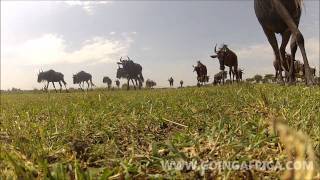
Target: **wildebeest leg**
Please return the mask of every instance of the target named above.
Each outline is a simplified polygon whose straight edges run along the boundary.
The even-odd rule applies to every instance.
[[[290,84],[294,83],[295,79],[294,80],[294,75],[292,74],[291,69],[293,69],[294,58],[292,58],[289,62],[291,64],[288,64],[287,58],[286,60],[285,57],[285,51],[291,35],[291,31],[287,31],[281,34],[282,38],[282,42],[280,48],[280,54],[284,63],[285,63],[286,67],[289,67],[289,72],[286,71],[288,70],[282,67],[281,68],[285,71],[286,77],[286,78],[289,83]],[[282,63],[281,65],[283,65]]]
[[[55,90],[55,92],[57,92],[54,82],[52,82],[53,86]]]
[[[231,77],[232,71],[232,67],[233,66],[229,67],[229,75],[231,82],[233,82],[233,78]]]
[[[131,81],[133,85],[135,90],[136,90],[136,86],[133,79],[131,79]]]
[[[89,90],[90,86],[89,82],[87,81],[86,80],[87,86],[87,92]]]
[[[61,81],[58,81],[60,86],[60,94],[62,90],[62,86]]]
[[[68,90],[66,86],[67,83],[63,80],[65,79],[62,79],[62,81],[65,87],[66,91],[67,93],[68,91]]]
[[[49,84],[49,80],[47,83],[48,84],[44,86],[46,92],[47,91],[48,91]]]
[[[290,29],[292,33],[292,38],[298,45],[302,55],[304,63],[306,84],[311,85],[315,83],[310,71],[310,67],[308,61],[305,49],[304,40],[304,38],[302,34],[298,28],[298,24],[295,24],[292,18],[285,7],[282,5],[281,1],[275,0],[273,0],[273,4],[275,4],[275,6],[274,6],[279,14],[285,22]]]
[[[129,88],[129,84],[130,78],[128,78],[127,81],[127,90],[131,89]]]
[[[282,62],[283,62],[282,58],[280,54],[280,52],[277,41],[275,34],[271,31],[267,29],[264,26],[263,28],[264,32],[267,37],[268,40],[273,49],[275,55],[276,61],[278,61],[280,65],[280,69],[282,69],[281,66]],[[280,70],[279,76],[280,76],[281,84],[285,84],[284,83],[281,71]]]
[[[80,89],[83,91],[82,87],[81,86],[81,81],[79,84]]]

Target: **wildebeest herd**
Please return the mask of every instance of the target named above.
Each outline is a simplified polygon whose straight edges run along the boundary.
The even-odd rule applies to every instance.
[[[302,0],[254,0],[254,7],[256,16],[273,50],[275,58],[273,63],[275,70],[275,76],[281,84],[287,83],[293,85],[296,81],[296,77],[304,78],[306,84],[311,85],[315,84],[315,68],[310,68],[305,48],[304,38],[298,27],[300,20],[302,8]],[[235,52],[228,48],[227,44],[223,44],[222,47],[217,50],[217,44],[214,48],[215,55],[211,55],[210,58],[217,58],[219,61],[221,71],[214,75],[213,83],[215,84],[224,83],[228,73],[225,70],[225,66],[229,67],[229,75],[231,82],[243,80],[242,79],[243,70],[238,68],[238,58]],[[142,87],[144,80],[142,73],[142,67],[140,64],[133,62],[128,56],[127,59],[120,58],[116,75],[117,79],[115,82],[117,87],[119,88],[121,78],[127,79],[127,89],[130,88],[129,84],[131,80],[134,90],[137,86],[139,89]],[[63,83],[67,91],[66,83],[64,80],[64,74],[51,70],[43,72],[39,72],[38,77],[38,82],[46,81],[47,83],[44,88],[47,91],[50,81],[57,92],[54,82],[59,82],[61,92]],[[86,81],[87,89],[94,87],[91,74],[81,71],[73,76],[73,84],[79,84],[80,89],[84,90],[84,84]],[[198,60],[197,66],[193,66],[194,70],[197,74],[197,85],[200,86],[210,81],[207,72],[207,67]],[[295,59],[295,56],[298,46],[303,58],[303,63]],[[110,89],[113,81],[108,77],[103,77],[103,83],[107,83],[107,87]],[[157,84],[151,80],[146,80],[146,87],[151,88]],[[279,48],[275,34],[280,34],[283,39]],[[290,46],[291,54],[287,54],[285,50],[290,39],[291,38]],[[171,88],[174,81],[171,76],[168,80]],[[184,86],[182,79],[180,82],[180,87]],[[284,79],[282,72],[284,72]]]

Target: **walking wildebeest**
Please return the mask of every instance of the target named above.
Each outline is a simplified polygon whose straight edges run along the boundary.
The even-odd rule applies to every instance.
[[[80,89],[83,90],[84,86],[85,81],[87,84],[87,91],[90,87],[91,85],[91,89],[94,85],[95,86],[92,81],[92,75],[83,71],[78,72],[77,74],[73,75],[73,84],[79,84]],[[83,84],[83,88],[81,87],[81,83]]]
[[[237,55],[224,44],[219,50],[218,52],[216,48],[218,46],[216,45],[214,49],[216,55],[209,56],[212,58],[218,58],[220,66],[220,70],[223,71],[224,71],[226,65],[227,66],[229,67],[229,71],[230,81],[231,79],[231,74],[233,74],[232,79],[232,83],[234,80],[234,75],[236,76],[236,80],[238,80],[238,75],[237,71],[238,67],[238,60]],[[222,78],[224,84],[224,77],[223,79]]]
[[[128,59],[123,61],[121,56],[120,60],[121,61],[116,64],[121,65],[122,65],[122,68],[119,66],[117,70],[117,74],[116,77],[119,78],[126,78],[127,80],[127,90],[129,90],[129,81],[131,80],[135,90],[136,88],[136,86],[142,87],[142,82],[144,82],[144,79],[142,73],[142,67],[140,64],[134,63],[128,56]],[[135,79],[135,83],[134,81]]]
[[[174,80],[171,76],[168,80],[169,81],[170,87],[172,87],[174,82]]]
[[[120,88],[120,81],[117,79],[115,82],[117,87]]]
[[[110,89],[112,84],[112,80],[107,76],[105,77],[103,77],[103,83],[107,83],[107,88]]]
[[[227,72],[225,71],[220,71],[220,72],[214,75],[214,79],[213,84],[222,84],[220,83],[224,81],[225,80],[222,80],[227,78]]]
[[[180,82],[180,88],[184,87],[183,86],[183,82],[184,83],[182,79]]]
[[[54,71],[55,70],[51,70],[53,69],[49,70],[44,72],[43,71],[39,72],[38,77],[38,83],[45,81],[47,81],[47,86],[46,84],[44,88],[47,92],[48,91],[49,83],[52,82],[52,84],[56,92],[57,92],[54,82],[58,82],[60,86],[60,93],[62,89],[62,85],[61,82],[63,83],[65,87],[67,92],[68,92],[66,85],[67,84],[64,80],[64,75],[62,73]]]
[[[152,80],[148,79],[146,82],[146,87],[149,88],[154,88],[152,87],[156,86],[156,82]]]
[[[296,50],[298,45],[301,52],[305,66],[305,74],[306,84],[310,85],[314,84],[314,80],[311,74],[309,64],[306,53],[305,48],[304,42],[304,38],[302,34],[298,28],[300,20],[301,15],[302,3],[303,0],[254,0],[254,5],[255,13],[260,24],[269,42],[273,49],[276,61],[284,62],[283,61],[285,58],[285,50],[291,36],[291,46],[290,44],[292,59],[295,59]],[[292,60],[289,72],[289,83],[291,84],[295,82],[294,71],[294,63]],[[282,37],[282,41],[281,45],[279,49],[275,33],[280,33]],[[280,74],[281,80],[283,76]],[[279,63],[280,65],[283,63]]]
[[[205,65],[203,65],[199,60],[197,63],[197,66],[192,66],[194,67],[194,71],[196,71],[197,75],[197,81],[198,81],[197,85],[200,86],[204,84],[209,81],[209,76],[207,76],[207,69]]]

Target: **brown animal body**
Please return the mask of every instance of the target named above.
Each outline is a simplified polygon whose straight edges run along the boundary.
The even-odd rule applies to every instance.
[[[300,21],[301,13],[301,5],[303,0],[254,0],[254,5],[255,13],[259,22],[261,25],[264,32],[267,37],[270,44],[274,52],[276,61],[282,62],[285,58],[285,50],[291,36],[291,51],[292,59],[295,59],[295,54],[298,46],[299,46],[303,59],[305,66],[305,72],[306,83],[309,85],[314,84],[314,80],[311,74],[307,57],[304,44],[304,39],[302,33],[299,31],[298,26]],[[289,72],[289,79],[290,83],[295,83],[294,68],[294,64],[292,60]],[[282,38],[282,43],[279,49],[275,33],[281,34]],[[283,76],[280,74],[281,80]]]
[[[170,87],[172,87],[174,82],[174,80],[171,76],[168,80],[169,81]]]
[[[215,84],[221,84],[221,82],[223,82],[226,77],[227,79],[227,72],[225,71],[220,71],[220,72],[214,75],[214,79],[213,84],[217,85]]]
[[[198,86],[202,85],[209,81],[209,76],[207,76],[207,67],[204,65],[199,61],[198,60],[198,65],[196,66],[192,66],[194,67],[194,71],[196,71],[197,75]]]
[[[224,71],[226,65],[227,66],[229,67],[229,72],[230,80],[234,81],[234,76],[236,76],[236,80],[238,80],[238,59],[236,54],[231,50],[226,46],[228,45],[223,45],[223,47],[219,49],[219,51],[216,50],[216,48],[217,44],[214,49],[216,55],[209,56],[212,58],[218,58],[220,66],[220,70],[223,71]],[[231,79],[231,74],[233,75]],[[223,78],[223,82],[224,84],[224,80]]]

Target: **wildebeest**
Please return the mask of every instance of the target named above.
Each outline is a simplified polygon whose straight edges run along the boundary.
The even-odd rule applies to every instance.
[[[128,59],[123,61],[121,56],[120,60],[121,61],[116,64],[121,65],[123,66],[121,67],[119,66],[117,70],[117,75],[115,76],[119,79],[122,78],[126,78],[127,80],[127,89],[128,91],[130,87],[129,84],[130,80],[131,80],[135,90],[137,85],[140,89],[144,80],[142,73],[142,67],[140,64],[134,63],[128,56]]]
[[[295,60],[294,64],[295,76],[300,78],[303,79],[304,79],[305,75],[305,71],[304,64],[298,60]],[[311,68],[310,66],[310,71],[312,76],[315,77],[316,75],[316,68]]]
[[[201,85],[202,85],[209,81],[209,76],[207,76],[207,70],[206,66],[199,61],[197,62],[197,66],[192,66],[194,67],[194,71],[196,71],[197,75],[197,79],[198,83],[196,84]]]
[[[241,69],[238,69],[236,73],[237,73],[239,81],[242,81],[243,76],[244,72],[243,71],[245,70]]]
[[[152,80],[148,79],[146,82],[146,87],[149,88],[154,88],[152,87],[156,86],[156,82]]]
[[[220,66],[220,70],[223,71],[224,71],[226,65],[227,66],[229,67],[229,72],[230,80],[234,81],[234,76],[235,74],[237,81],[238,79],[238,75],[237,71],[238,67],[238,60],[237,55],[224,44],[217,52],[217,48],[216,50],[217,44],[214,49],[216,55],[209,56],[212,58],[218,58]],[[223,84],[224,82],[224,77],[223,79]],[[231,75],[233,75],[232,77],[231,79]]]
[[[61,82],[63,83],[67,92],[68,92],[66,85],[67,84],[64,80],[64,75],[62,73],[54,71],[55,70],[51,70],[53,69],[49,70],[44,72],[43,71],[39,72],[38,77],[38,83],[45,81],[47,82],[47,86],[46,84],[44,88],[47,92],[49,85],[50,81],[51,82],[56,92],[57,92],[54,82],[58,82],[60,86],[60,93],[62,89],[62,85]]]
[[[83,90],[85,81],[87,84],[87,91],[91,85],[91,89],[94,85],[95,86],[92,81],[92,75],[84,71],[82,71],[78,72],[79,73],[73,75],[73,84],[79,84],[80,89]],[[83,89],[81,85],[81,84],[83,84]]]
[[[120,81],[117,79],[115,82],[117,87],[120,88]]]
[[[280,65],[280,61],[276,59],[273,61],[273,65],[275,69],[275,75],[276,79],[281,79],[279,80],[283,81],[282,71],[286,72],[285,73],[285,76],[288,82],[289,78],[289,72],[291,64],[292,64],[291,61],[296,61],[292,59],[292,56],[286,53],[285,54],[284,58],[281,63]]]
[[[213,84],[221,84],[221,82],[225,81],[223,80],[227,78],[227,72],[225,71],[220,71],[220,72],[214,75],[214,79]]]
[[[170,87],[172,87],[174,82],[174,79],[171,77],[168,79]]]
[[[254,5],[255,13],[259,22],[260,23],[265,34],[274,52],[275,58],[278,62],[283,62],[285,55],[285,50],[291,36],[291,51],[292,59],[295,59],[295,54],[298,46],[299,46],[303,59],[305,67],[305,72],[306,84],[310,85],[314,84],[314,80],[311,74],[309,65],[305,49],[304,42],[304,38],[298,27],[300,21],[302,5],[302,0],[254,0]],[[295,83],[294,70],[294,63],[292,60],[289,72],[289,83]],[[282,42],[280,48],[278,46],[277,39],[275,33],[281,34],[282,38]],[[282,76],[280,73],[280,77]]]
[[[112,80],[107,76],[106,76],[104,77],[103,78],[103,83],[107,83],[107,88],[110,89],[112,84]]]
[[[183,82],[184,83],[182,79],[180,82],[180,88],[184,87],[183,86]]]

